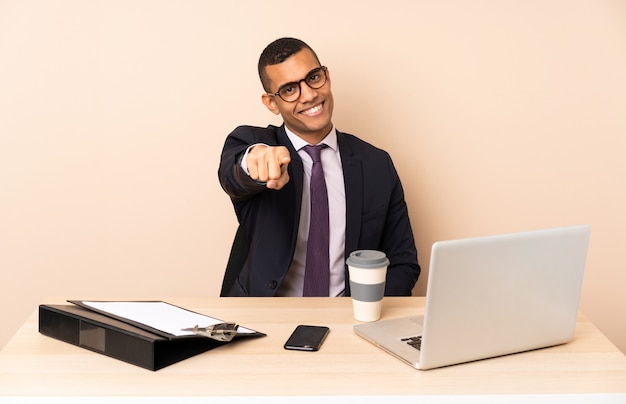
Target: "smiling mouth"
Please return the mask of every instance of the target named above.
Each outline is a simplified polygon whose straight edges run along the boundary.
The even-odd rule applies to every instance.
[[[323,102],[319,104],[306,110],[301,111],[300,113],[304,115],[310,116],[314,116],[315,115],[322,110],[323,106]]]

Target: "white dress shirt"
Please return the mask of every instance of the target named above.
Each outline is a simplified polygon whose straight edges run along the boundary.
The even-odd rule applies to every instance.
[[[329,146],[321,151],[321,158],[328,195],[329,206],[330,232],[329,244],[330,270],[329,296],[343,296],[345,289],[345,265],[344,261],[346,213],[345,191],[343,174],[335,127],[321,143]],[[303,148],[308,144],[285,127],[288,136],[303,162],[304,174],[302,202],[297,242],[294,257],[288,273],[277,294],[279,296],[302,296],[303,292],[304,277],[311,208],[310,203],[310,180],[313,160]]]

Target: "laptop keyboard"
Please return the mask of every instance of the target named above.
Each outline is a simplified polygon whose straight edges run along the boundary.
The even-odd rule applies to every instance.
[[[402,338],[401,341],[405,342],[409,345],[413,347],[418,350],[421,350],[422,339],[422,335],[418,336]]]

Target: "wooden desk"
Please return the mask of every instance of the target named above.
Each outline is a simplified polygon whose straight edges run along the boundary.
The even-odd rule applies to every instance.
[[[579,316],[574,342],[560,346],[519,354],[427,371],[416,370],[394,358],[354,334],[351,302],[349,298],[205,298],[187,299],[174,298],[163,300],[224,320],[236,321],[245,326],[267,333],[267,337],[238,341],[153,372],[38,334],[36,310],[0,353],[0,397],[19,396],[53,397],[58,396],[172,396],[185,397],[220,396],[308,396],[313,395],[336,396],[350,395],[409,396],[510,394],[515,395],[588,394],[617,393],[620,400],[626,399],[626,357],[592,324],[583,315]],[[296,324],[329,325],[330,333],[320,352],[285,351],[282,346]],[[382,318],[390,318],[422,313],[425,299],[421,297],[385,298]],[[63,301],[45,301],[52,304]]]

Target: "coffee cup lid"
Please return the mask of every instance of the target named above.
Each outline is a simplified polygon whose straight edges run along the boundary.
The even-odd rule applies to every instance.
[[[350,266],[362,268],[379,268],[382,266],[389,266],[389,261],[386,256],[386,254],[380,251],[372,250],[358,250],[353,252],[352,252],[346,261],[346,264]]]

